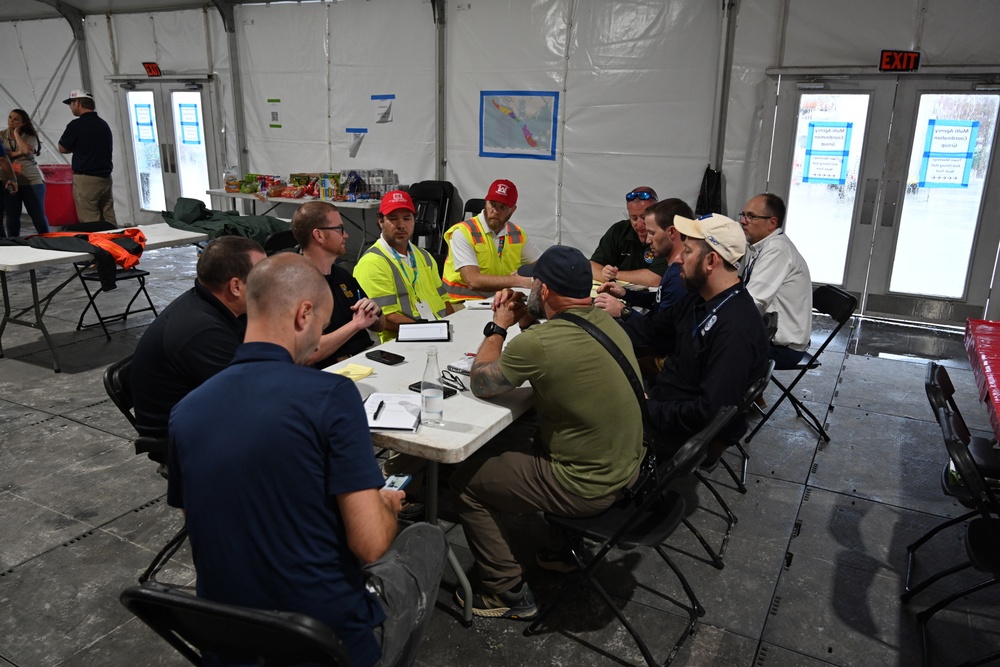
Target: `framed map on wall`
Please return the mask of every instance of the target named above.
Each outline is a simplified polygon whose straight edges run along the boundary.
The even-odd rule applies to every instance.
[[[559,92],[509,91],[480,91],[480,133],[479,156],[486,157],[554,160],[556,149]]]

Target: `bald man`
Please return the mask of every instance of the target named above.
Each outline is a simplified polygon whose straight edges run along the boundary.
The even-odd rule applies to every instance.
[[[304,366],[314,356],[333,307],[333,297],[323,275],[304,257],[285,252],[261,261],[248,278],[248,319],[245,343],[238,349],[231,365],[184,398],[171,413],[168,504],[185,510],[197,574],[197,595],[229,604],[306,613],[332,627],[357,665],[411,664],[430,616],[448,548],[442,530],[426,523],[414,524],[396,537],[398,512],[404,492],[387,490],[375,459],[362,399],[351,380]]]

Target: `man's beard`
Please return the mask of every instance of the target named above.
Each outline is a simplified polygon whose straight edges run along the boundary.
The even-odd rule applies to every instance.
[[[698,292],[704,287],[707,282],[707,275],[699,262],[693,274],[689,276],[682,272],[681,279],[682,279],[682,283],[686,290],[690,292]]]
[[[529,314],[538,319],[545,319],[545,313],[540,294],[541,287],[541,283],[537,283],[531,290],[526,301],[526,308]]]

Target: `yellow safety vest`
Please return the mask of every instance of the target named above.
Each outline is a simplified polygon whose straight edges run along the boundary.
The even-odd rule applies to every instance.
[[[449,253],[445,262],[442,279],[451,301],[488,298],[495,292],[481,292],[473,290],[463,280],[460,273],[456,268],[450,248],[451,236],[460,231],[475,249],[480,272],[484,274],[502,276],[509,275],[520,267],[522,252],[526,238],[521,228],[512,222],[506,223],[506,235],[502,251],[498,251],[489,241],[479,215],[453,226],[445,232],[444,239],[449,245]]]
[[[372,254],[382,258],[388,266],[393,276],[396,293],[379,297],[368,294],[371,299],[383,309],[398,305],[399,311],[404,315],[413,319],[421,319],[415,301],[422,300],[430,305],[438,319],[443,318],[446,314],[444,298],[447,292],[439,281],[433,258],[425,249],[410,245],[409,250],[416,258],[418,277],[415,286],[408,282],[403,273],[392,258],[376,243],[366,250],[354,271],[355,277],[360,283],[364,280],[369,268],[365,266],[372,260],[365,259],[367,255]],[[380,342],[384,343],[396,338],[395,332],[386,331],[379,332]]]

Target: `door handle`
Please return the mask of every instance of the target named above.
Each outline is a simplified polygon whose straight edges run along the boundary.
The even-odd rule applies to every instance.
[[[875,206],[877,199],[879,179],[870,178],[866,180],[863,195],[861,214],[859,224],[864,225],[868,225],[872,224],[875,210]]]
[[[882,212],[880,219],[880,226],[885,227],[892,227],[894,223],[897,204],[900,192],[900,180],[886,180],[885,197]]]
[[[170,143],[172,144],[168,144],[168,154],[170,162],[170,173],[177,173],[176,165],[176,161],[174,149],[174,144]]]
[[[162,172],[169,173],[169,170],[167,158],[166,143],[160,143],[161,163],[160,167]]]

